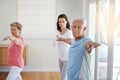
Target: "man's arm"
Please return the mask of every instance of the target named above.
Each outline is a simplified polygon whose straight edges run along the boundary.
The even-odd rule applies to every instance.
[[[88,41],[88,43],[87,41],[85,45],[87,50],[89,53],[91,52],[93,48],[98,48],[96,47],[100,46],[100,44],[96,42]]]

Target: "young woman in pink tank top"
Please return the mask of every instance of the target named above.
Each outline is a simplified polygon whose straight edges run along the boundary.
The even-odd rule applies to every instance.
[[[23,55],[24,45],[24,40],[21,36],[22,25],[21,24],[17,22],[14,22],[10,24],[11,32],[12,36],[8,36],[3,39],[4,40],[10,40],[11,42],[8,48],[8,52],[7,61],[9,67],[10,65],[10,70],[8,75],[6,79],[7,80],[22,80],[22,78],[20,74],[24,66],[24,61],[22,55]]]

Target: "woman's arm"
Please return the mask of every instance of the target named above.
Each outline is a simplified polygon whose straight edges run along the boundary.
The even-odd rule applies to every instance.
[[[5,42],[5,40],[9,40],[13,42],[18,45],[19,45],[19,39],[13,36],[8,36],[3,39]]]
[[[56,41],[62,41],[66,43],[71,45],[71,42],[72,38],[64,38],[58,37]]]

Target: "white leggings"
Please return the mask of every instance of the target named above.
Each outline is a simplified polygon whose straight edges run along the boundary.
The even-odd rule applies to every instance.
[[[59,64],[61,75],[61,80],[67,80],[67,74],[66,70],[67,66],[67,61],[64,61],[59,59]]]
[[[16,66],[11,66],[10,69],[9,73],[6,79],[7,80],[22,80],[22,78],[20,74],[22,70],[23,69]]]

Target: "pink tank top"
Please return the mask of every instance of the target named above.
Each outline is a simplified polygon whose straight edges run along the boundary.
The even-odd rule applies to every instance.
[[[22,38],[20,39],[20,43],[21,44],[17,45],[13,42],[11,42],[10,46],[9,44],[8,53],[8,59],[7,57],[8,66],[17,66],[21,68],[25,67],[24,66],[24,61],[22,55],[23,55],[24,45],[24,39]]]

